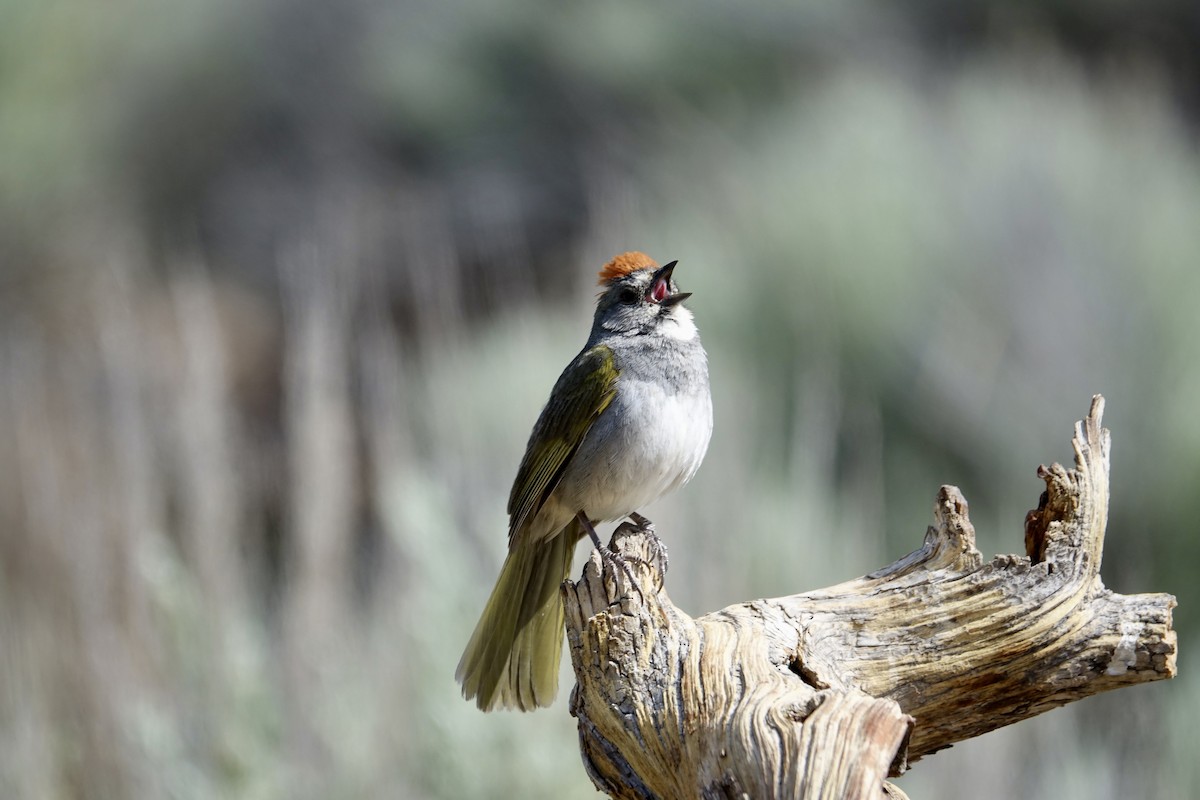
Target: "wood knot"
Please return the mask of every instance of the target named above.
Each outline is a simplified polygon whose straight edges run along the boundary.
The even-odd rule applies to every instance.
[[[969,518],[969,506],[960,489],[952,485],[943,485],[938,492],[935,504],[933,533],[936,538],[936,562],[946,562],[964,571],[970,571],[979,567],[983,558],[976,548],[974,527]]]

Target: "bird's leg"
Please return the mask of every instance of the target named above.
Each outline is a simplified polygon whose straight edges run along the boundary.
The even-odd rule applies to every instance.
[[[597,549],[603,551],[608,550],[602,543],[590,519],[582,511],[578,511],[576,517],[579,521]]]
[[[621,565],[631,582],[631,586],[638,592],[644,602],[645,598],[640,589],[637,578],[634,574],[627,558],[622,554],[602,544],[590,520],[583,511],[578,511],[576,517],[602,555],[606,555]]]

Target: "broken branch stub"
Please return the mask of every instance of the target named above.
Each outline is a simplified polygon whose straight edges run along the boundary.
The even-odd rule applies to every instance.
[[[867,576],[817,591],[738,604],[693,620],[674,606],[662,587],[666,555],[655,535],[623,524],[611,544],[633,570],[593,553],[579,582],[563,584],[568,640],[578,684],[571,695],[585,764],[597,787],[615,797],[856,797],[901,796],[884,778],[902,772],[911,761],[963,740],[1104,690],[1174,676],[1176,642],[1170,619],[1175,598],[1165,594],[1119,595],[1105,589],[1099,575],[1108,504],[1109,433],[1100,426],[1104,399],[1095,397],[1088,417],[1075,427],[1075,468],[1038,467],[1047,491],[1026,520],[1027,556],[1001,555],[984,565],[962,493],[946,485],[937,492],[933,524],[919,550]]]

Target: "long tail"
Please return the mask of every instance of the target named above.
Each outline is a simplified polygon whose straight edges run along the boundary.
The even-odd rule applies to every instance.
[[[457,667],[456,675],[466,699],[475,698],[479,708],[487,712],[497,707],[527,710],[549,705],[556,695],[564,625],[564,612],[558,589],[569,573],[575,543],[583,533],[574,521],[552,539],[520,544],[509,552],[497,582]]]

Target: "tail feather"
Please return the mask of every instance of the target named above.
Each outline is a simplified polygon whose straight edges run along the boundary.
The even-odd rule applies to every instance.
[[[467,699],[475,698],[479,708],[485,711],[498,707],[528,710],[551,704],[556,694],[562,647],[564,613],[558,590],[569,573],[575,543],[580,537],[577,523],[573,523],[555,537],[533,543],[520,543],[509,552],[496,584],[458,665],[456,676]]]

